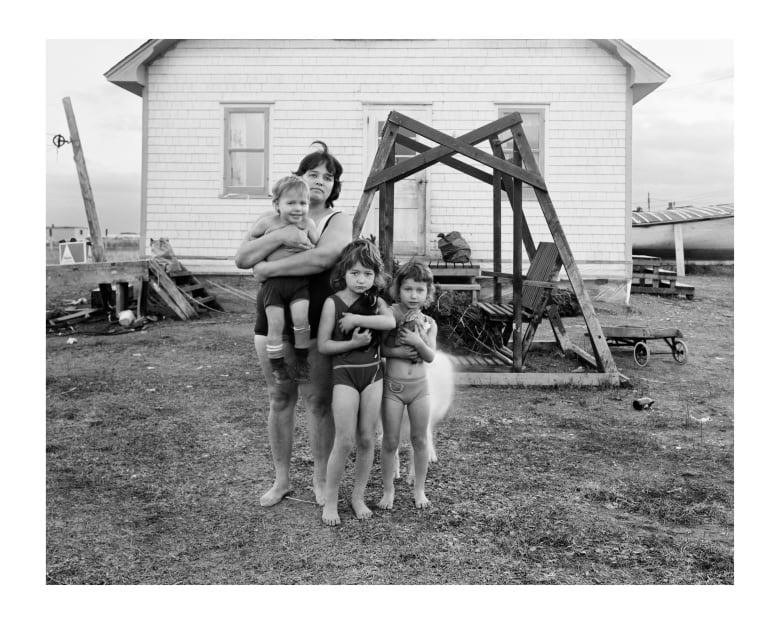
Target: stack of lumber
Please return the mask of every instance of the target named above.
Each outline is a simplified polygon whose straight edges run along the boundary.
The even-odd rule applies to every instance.
[[[689,299],[693,299],[695,289],[692,285],[683,284],[677,281],[677,275],[675,271],[661,269],[661,258],[651,256],[637,255],[632,257],[633,264],[632,285],[631,289],[632,293],[651,294],[666,296],[684,296]]]
[[[149,261],[152,303],[162,304],[182,320],[188,320],[196,317],[203,312],[212,311],[223,311],[215,296],[209,294],[204,287],[190,272],[183,268],[167,273],[164,264],[155,259]]]

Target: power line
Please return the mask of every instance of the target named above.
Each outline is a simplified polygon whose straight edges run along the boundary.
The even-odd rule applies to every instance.
[[[700,82],[685,85],[681,85],[674,87],[664,88],[658,92],[666,92],[673,91],[695,87],[704,85],[719,81],[733,79],[734,75],[733,73],[728,75],[724,76]]]

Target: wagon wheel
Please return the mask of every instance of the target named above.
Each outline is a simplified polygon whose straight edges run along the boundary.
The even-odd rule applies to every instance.
[[[643,367],[647,365],[648,359],[648,351],[646,343],[642,342],[637,342],[634,347],[634,359],[637,364],[638,365]]]
[[[681,364],[685,363],[687,361],[688,353],[687,345],[681,340],[676,340],[673,344],[673,356],[676,361]]]

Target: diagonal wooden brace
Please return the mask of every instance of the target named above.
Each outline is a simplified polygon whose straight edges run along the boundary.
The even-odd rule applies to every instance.
[[[413,132],[441,144],[436,147],[403,162],[368,177],[364,190],[375,188],[384,182],[397,181],[434,164],[456,152],[473,159],[492,168],[496,169],[520,179],[533,187],[546,190],[546,186],[542,177],[531,173],[505,160],[500,160],[472,146],[484,140],[489,136],[506,130],[514,124],[521,123],[520,114],[514,113],[461,136],[457,139],[436,130],[415,120],[394,111],[388,116],[388,121],[392,121]]]
[[[394,148],[398,134],[398,124],[388,120],[384,126],[376,154],[369,175],[369,177],[385,168],[389,157]],[[378,187],[378,185],[370,189],[366,188],[359,201],[353,220],[352,237],[356,238],[360,235],[373,199],[375,193]]]

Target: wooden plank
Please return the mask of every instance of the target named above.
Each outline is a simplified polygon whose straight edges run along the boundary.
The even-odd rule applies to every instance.
[[[492,184],[492,175],[473,166],[465,163],[450,156],[442,157],[439,162],[488,184]],[[403,146],[414,150],[421,154],[435,148],[430,147],[416,141],[404,135],[399,134],[396,138],[396,142]]]
[[[436,278],[443,277],[467,277],[472,278],[479,277],[481,272],[480,266],[476,265],[459,267],[438,267],[428,265],[435,279]]]
[[[363,190],[374,189],[384,182],[401,179],[439,162],[443,158],[459,151],[443,144],[439,141],[428,136],[433,129],[394,111],[388,117],[389,122],[391,120],[415,132],[438,143],[438,146],[374,175],[370,175]],[[516,119],[511,114],[462,135],[458,140],[461,145],[469,146],[483,141],[493,134],[497,134],[509,128]],[[425,132],[417,132],[411,127],[409,122],[413,122],[414,127],[418,129],[422,127]],[[448,136],[437,132],[437,136]],[[450,136],[448,140],[454,140]],[[521,172],[524,177],[525,172]]]
[[[478,284],[464,283],[442,283],[436,282],[436,286],[443,291],[480,291],[482,287]]]
[[[602,332],[599,321],[591,302],[584,283],[553,205],[548,193],[535,189],[536,196],[556,245],[569,279],[578,301],[588,330],[594,353],[599,363],[599,369],[606,373],[617,375],[617,368]],[[526,138],[521,134],[523,140]],[[530,147],[527,148],[530,153]]]
[[[46,292],[47,300],[65,297],[73,298],[80,296],[78,293],[91,291],[94,287],[101,283],[110,283],[118,281],[125,281],[132,282],[138,279],[149,279],[148,261],[90,263],[67,265],[46,265]]]
[[[183,294],[175,283],[165,272],[164,268],[158,264],[155,260],[150,260],[150,271],[153,276],[186,317],[191,318],[196,317],[198,314]]]
[[[76,166],[81,192],[90,231],[90,240],[92,244],[92,256],[95,262],[103,262],[105,258],[101,229],[91,186],[75,117],[69,96],[62,99],[69,130],[74,161]]]
[[[399,113],[393,111],[388,118],[393,118],[399,125],[415,133],[474,160],[529,184],[539,190],[546,190],[546,185],[540,175],[526,170],[515,164],[488,154],[472,145],[478,141],[470,142],[465,135],[459,138],[455,138]],[[402,164],[406,164],[423,155],[419,155]],[[387,181],[399,179],[395,176],[391,175]],[[382,173],[387,176],[392,170],[388,169]],[[488,133],[496,135],[500,131]],[[371,184],[377,183],[372,179]],[[434,152],[435,148],[427,153]]]
[[[602,328],[607,338],[634,338],[655,339],[670,338],[672,337],[683,338],[682,332],[677,328],[652,328],[641,326],[606,326]]]
[[[513,206],[513,232],[512,237],[513,259],[513,295],[514,317],[513,352],[514,370],[519,371],[522,366],[525,352],[524,348],[522,323],[523,317],[522,303],[524,290],[522,268],[522,237],[524,222],[522,211],[522,182],[513,175],[511,197],[510,201]],[[514,163],[520,169],[521,161],[519,152],[514,150]],[[531,332],[531,340],[536,327]]]
[[[188,320],[188,316],[179,308],[177,304],[158,283],[154,281],[150,281],[151,287],[153,291],[164,303],[164,304],[182,320]]]
[[[502,186],[506,190],[510,205],[513,211],[519,213],[524,225],[522,231],[523,244],[530,259],[536,254],[536,247],[525,217],[522,205],[522,193],[516,202],[512,190],[512,177],[496,172],[496,175],[500,175],[502,182]],[[489,140],[493,154],[496,158],[505,159],[503,150],[497,136],[493,135]],[[500,266],[494,270],[500,271]]]
[[[55,318],[49,319],[49,324],[54,325],[62,323],[67,323],[70,321],[78,319],[84,319],[97,312],[103,312],[103,308],[88,308]]]
[[[385,168],[389,156],[394,146],[395,140],[398,134],[398,125],[388,120],[384,125],[382,134],[374,160],[369,175],[369,179],[373,175],[377,174]],[[359,238],[378,185],[370,188],[366,187],[359,201],[353,220],[353,225],[352,232],[353,238]]]
[[[549,321],[553,331],[555,338],[563,352],[567,354],[573,352],[573,344],[568,336],[565,327],[559,314],[557,305],[550,305],[547,311]]]
[[[493,270],[500,273],[501,267],[502,240],[501,231],[501,190],[502,182],[500,174],[494,171],[493,178]],[[502,301],[502,288],[497,277],[494,281],[494,300],[498,301]]]
[[[459,386],[469,385],[474,386],[500,386],[525,387],[586,386],[597,387],[606,386],[620,386],[621,377],[619,373],[595,373],[591,372],[577,373],[522,373],[500,372],[455,372],[454,377],[455,384]]]
[[[393,243],[394,239],[394,183],[390,182],[383,184],[380,188],[379,207],[379,246],[381,255],[384,261],[385,267],[392,267],[392,261],[394,257]],[[391,145],[386,165],[395,164],[395,146]]]
[[[593,356],[583,349],[577,345],[571,342],[571,351],[576,354],[579,358],[594,368],[598,368],[597,362]]]

